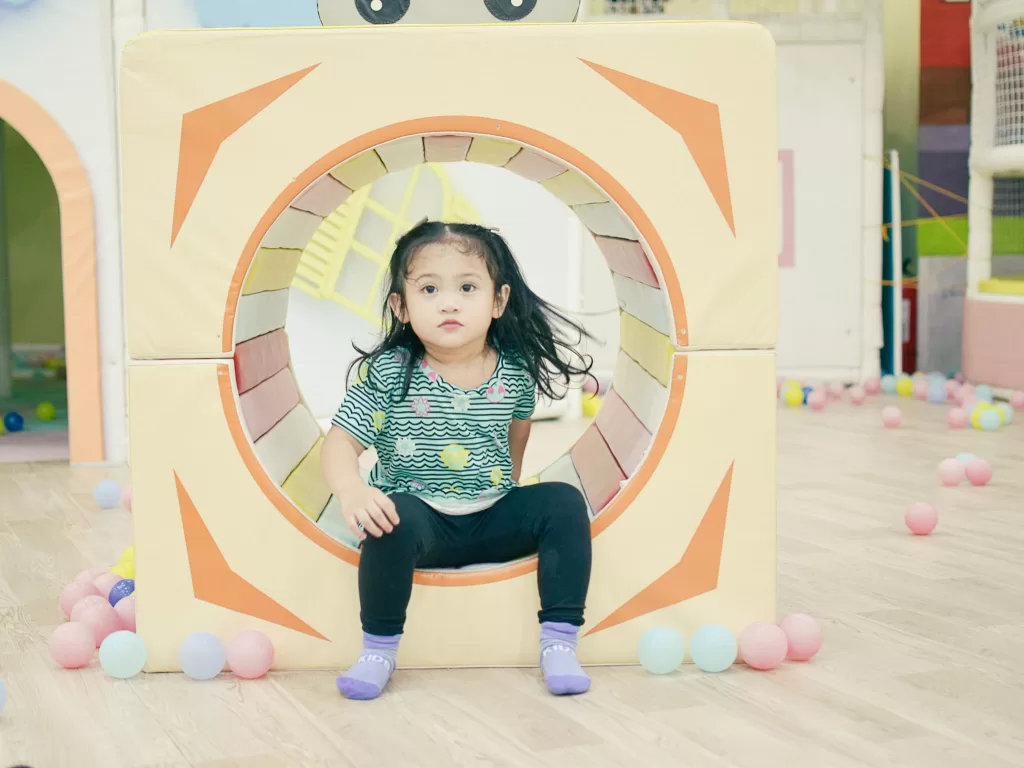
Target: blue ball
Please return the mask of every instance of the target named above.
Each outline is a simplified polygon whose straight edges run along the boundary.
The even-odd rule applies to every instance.
[[[994,396],[993,390],[991,386],[983,384],[976,386],[975,393],[975,398],[978,400],[983,402],[992,403]]]
[[[4,427],[7,431],[12,433],[21,431],[24,426],[24,419],[19,413],[11,411],[4,415],[3,420]]]
[[[960,462],[965,465],[976,458],[977,458],[975,454],[965,452],[957,455],[956,459]]]
[[[882,377],[880,383],[882,392],[886,394],[892,394],[896,393],[897,378],[891,374],[887,374]]]
[[[947,400],[947,395],[944,381],[934,381],[929,384],[928,401],[933,404],[944,404]]]
[[[120,600],[133,594],[135,590],[135,583],[133,579],[123,579],[114,584],[109,594],[108,599],[112,607],[115,606]]]
[[[737,640],[731,631],[726,627],[719,625],[705,625],[696,631],[691,639],[690,652],[693,661],[702,671],[714,673],[722,672],[729,668],[736,660],[738,651]]]
[[[676,670],[683,662],[685,655],[685,642],[681,634],[672,628],[659,626],[651,628],[643,634],[639,641],[638,648],[639,663],[649,672],[656,674],[667,674]]]
[[[1008,402],[998,402],[995,407],[1003,414],[1003,421],[1004,425],[1008,425],[1012,423],[1014,414],[1014,409]]]
[[[809,395],[813,392],[813,387],[806,386],[801,389],[803,396],[803,404],[807,405],[807,400]]]
[[[123,679],[129,679],[140,673],[145,665],[147,654],[144,642],[137,634],[126,630],[121,630],[108,635],[103,641],[99,650],[99,660],[104,671],[112,677]]]
[[[993,431],[998,429],[1002,424],[1003,419],[1002,415],[998,409],[991,408],[982,412],[978,417],[978,422],[982,430],[987,431]]]
[[[102,481],[95,486],[93,493],[94,499],[97,505],[104,509],[111,509],[116,507],[120,504],[121,494],[121,488],[115,481],[107,479]]]
[[[194,633],[185,639],[179,650],[179,663],[184,673],[191,678],[198,680],[208,680],[217,676],[224,668],[226,660],[226,650],[219,638],[209,633]]]
[[[6,704],[7,698],[7,690],[5,684],[0,680],[0,713],[4,710]]]

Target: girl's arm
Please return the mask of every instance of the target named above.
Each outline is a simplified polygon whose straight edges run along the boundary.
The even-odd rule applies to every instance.
[[[509,430],[509,442],[513,468],[512,478],[515,482],[519,482],[524,454],[531,430],[532,424],[531,419],[512,419]]]

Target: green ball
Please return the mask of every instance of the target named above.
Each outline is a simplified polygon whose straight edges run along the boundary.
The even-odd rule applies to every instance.
[[[690,652],[694,663],[703,671],[713,673],[723,672],[735,662],[738,652],[738,646],[736,638],[728,628],[720,625],[705,625],[696,631],[691,639]]]
[[[133,677],[141,672],[145,664],[147,656],[145,645],[138,635],[129,631],[120,631],[110,634],[101,644],[99,652],[99,660],[104,671],[113,678],[128,679]]]
[[[680,633],[670,627],[653,627],[641,636],[638,646],[638,655],[640,664],[649,672],[656,674],[668,674],[676,670],[683,662],[685,655],[685,641]]]
[[[56,415],[56,409],[52,402],[43,402],[38,405],[36,409],[36,416],[42,421],[50,421],[54,419]]]

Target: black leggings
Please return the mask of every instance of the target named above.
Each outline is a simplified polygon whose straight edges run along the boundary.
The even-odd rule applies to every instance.
[[[359,565],[359,590],[363,631],[383,637],[402,633],[416,568],[457,567],[481,563],[502,563],[535,553],[539,555],[538,582],[541,605],[539,621],[563,622],[581,626],[591,567],[590,525],[585,500],[573,485],[554,482],[516,487],[487,510],[465,515],[448,515],[437,511],[415,496],[403,493],[392,495],[400,521],[393,531],[378,538],[366,536]]]

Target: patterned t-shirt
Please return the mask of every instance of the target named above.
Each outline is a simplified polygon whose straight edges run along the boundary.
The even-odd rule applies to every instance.
[[[385,493],[408,492],[420,497],[447,513],[466,513],[485,508],[516,486],[509,443],[509,429],[512,419],[530,419],[535,409],[535,385],[530,373],[500,352],[492,378],[474,389],[466,390],[448,383],[422,359],[415,365],[408,394],[400,400],[408,351],[400,348],[376,358],[371,366],[364,362],[331,423],[352,434],[364,447],[375,447],[379,456],[368,482]]]

